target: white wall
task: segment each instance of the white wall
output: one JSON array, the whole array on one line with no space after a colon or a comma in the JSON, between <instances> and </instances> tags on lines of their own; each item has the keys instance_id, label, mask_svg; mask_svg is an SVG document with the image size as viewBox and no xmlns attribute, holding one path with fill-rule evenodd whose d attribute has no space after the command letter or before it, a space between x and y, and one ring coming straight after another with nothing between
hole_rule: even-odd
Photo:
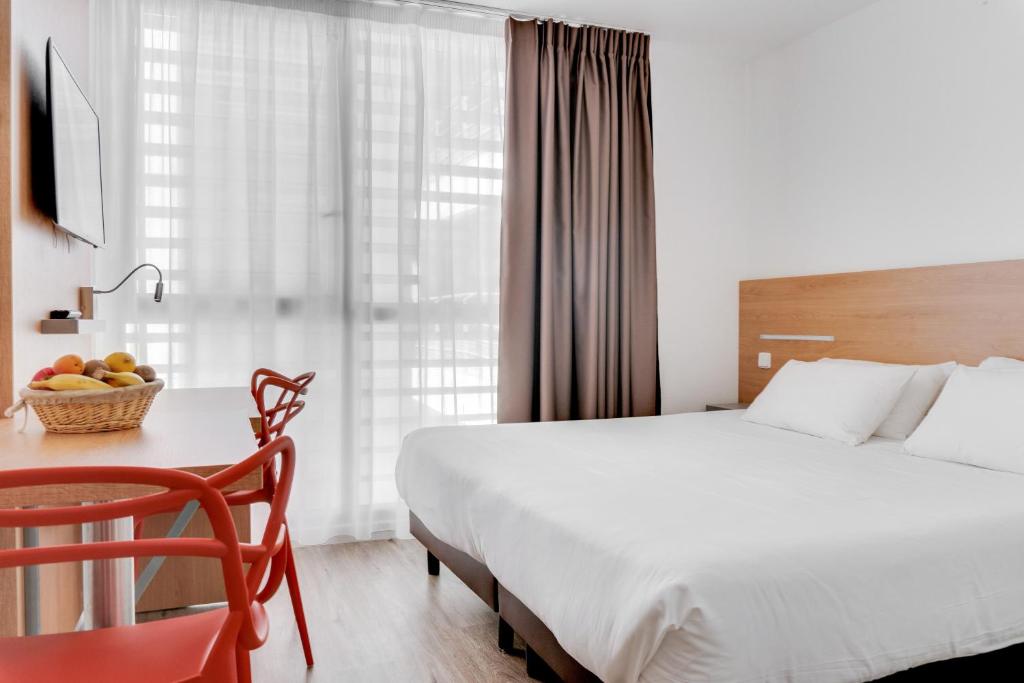
<instances>
[{"instance_id":1,"label":"white wall","mask_svg":"<svg viewBox=\"0 0 1024 683\"><path fill-rule=\"evenodd\" d=\"M747 278L1018 258L1024 257L1024 3L1019 0L884 0L753 62L750 66L750 146L749 211L745 223L750 256Z\"/></svg>"},{"instance_id":2,"label":"white wall","mask_svg":"<svg viewBox=\"0 0 1024 683\"><path fill-rule=\"evenodd\" d=\"M72 353L89 356L92 348L92 337L71 335L41 335L38 323L51 309L78 309L77 287L92 283L92 248L74 240L68 241L53 229L51 220L39 209L33 187L33 157L48 153L37 138L49 134L33 112L46 111L45 61L47 37L52 37L73 70L88 92L88 0L14 0L12 4L11 41L12 210L13 378L16 389L24 386L38 369L48 366L61 355Z\"/></svg>"},{"instance_id":3,"label":"white wall","mask_svg":"<svg viewBox=\"0 0 1024 683\"><path fill-rule=\"evenodd\" d=\"M659 343L664 413L702 409L706 402L736 400L738 346L737 283L743 271L742 249L743 109L743 68L699 49L657 40L652 42L652 87L659 296Z\"/></svg>"},{"instance_id":4,"label":"white wall","mask_svg":"<svg viewBox=\"0 0 1024 683\"><path fill-rule=\"evenodd\" d=\"M860 11L739 67L717 62L677 46L656 43L652 51L656 192L658 229L660 345L665 412L697 409L710 400L734 400L736 392L737 280L741 279L1005 259L1024 258L1024 0L882 0Z\"/></svg>"}]
</instances>

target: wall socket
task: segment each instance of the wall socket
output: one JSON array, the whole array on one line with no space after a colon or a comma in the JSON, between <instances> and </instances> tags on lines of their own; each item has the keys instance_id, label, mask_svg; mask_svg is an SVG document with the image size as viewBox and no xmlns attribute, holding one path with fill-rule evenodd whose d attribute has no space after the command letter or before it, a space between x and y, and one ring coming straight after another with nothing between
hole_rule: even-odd
<instances>
[{"instance_id":1,"label":"wall socket","mask_svg":"<svg viewBox=\"0 0 1024 683\"><path fill-rule=\"evenodd\" d=\"M772 362L771 353L767 352L759 352L757 359L758 368L763 369L770 369L772 366Z\"/></svg>"}]
</instances>

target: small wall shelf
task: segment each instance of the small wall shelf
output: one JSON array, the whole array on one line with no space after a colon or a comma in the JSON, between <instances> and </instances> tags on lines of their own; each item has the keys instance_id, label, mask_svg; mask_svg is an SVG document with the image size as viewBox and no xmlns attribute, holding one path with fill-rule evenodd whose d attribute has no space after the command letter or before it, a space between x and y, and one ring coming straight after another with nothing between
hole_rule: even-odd
<instances>
[{"instance_id":1,"label":"small wall shelf","mask_svg":"<svg viewBox=\"0 0 1024 683\"><path fill-rule=\"evenodd\" d=\"M100 320L88 319L44 319L40 321L40 329L42 334L88 334L105 331L105 322Z\"/></svg>"}]
</instances>

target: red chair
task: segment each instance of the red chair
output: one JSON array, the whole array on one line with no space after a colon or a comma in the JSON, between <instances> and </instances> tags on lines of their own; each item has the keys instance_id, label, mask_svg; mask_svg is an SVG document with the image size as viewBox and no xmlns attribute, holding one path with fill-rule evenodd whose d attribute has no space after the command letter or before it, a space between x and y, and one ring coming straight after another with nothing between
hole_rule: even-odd
<instances>
[{"instance_id":1,"label":"red chair","mask_svg":"<svg viewBox=\"0 0 1024 683\"><path fill-rule=\"evenodd\" d=\"M283 435L286 425L304 409L306 402L299 397L308 393L308 387L315 377L315 372L308 372L292 378L265 368L260 368L253 373L250 387L259 415L254 422L254 434L260 447ZM283 529L282 545L275 550L271 573L271 579L260 594L259 603L264 603L274 595L283 577L287 581L290 597L307 667L312 667L314 662L298 579L294 564L294 555L285 521ZM230 506L248 506L261 503L271 504L279 484L273 461L264 466L262 488L258 490L229 492L224 496ZM231 470L226 470L219 475L210 479L210 483L221 488L234 481L229 474ZM137 516L135 524L135 538L141 538L145 520ZM187 508L183 513L183 529L196 510ZM152 571L148 567L142 572L151 578L162 563L161 557Z\"/></svg>"},{"instance_id":2,"label":"red chair","mask_svg":"<svg viewBox=\"0 0 1024 683\"><path fill-rule=\"evenodd\" d=\"M309 385L316 376L316 372L307 372L292 378L264 367L253 372L251 379L250 390L257 407L259 415L259 429L254 428L256 437L261 445L265 444L275 437L282 435L285 427L304 408L305 402L298 397L307 394ZM270 390L277 390L276 399L267 395ZM273 401L273 405L268 408L269 399Z\"/></svg>"},{"instance_id":3,"label":"red chair","mask_svg":"<svg viewBox=\"0 0 1024 683\"><path fill-rule=\"evenodd\" d=\"M259 414L259 428L255 434L259 444L263 445L283 433L287 424L303 410L305 403L299 396L307 394L309 385L315 377L316 372L307 372L292 378L265 368L260 368L253 373L251 380L251 392ZM307 667L312 667L314 662L299 584L294 562L294 555L287 526L285 522L283 550L279 562L271 572L272 577L276 571L282 572L286 580ZM255 503L266 503L273 499L278 482L272 467L264 469L262 490L234 492L225 495L229 505L251 505ZM263 602L273 596L279 586L281 576L271 590L263 589ZM272 583L268 580L268 589Z\"/></svg>"},{"instance_id":4,"label":"red chair","mask_svg":"<svg viewBox=\"0 0 1024 683\"><path fill-rule=\"evenodd\" d=\"M265 643L269 623L258 590L264 578L273 581L273 561L284 546L284 516L294 474L294 445L286 436L272 442L242 462L218 474L220 483L235 480L280 458L280 467L267 525L260 544L240 546L227 504L215 483L184 472L162 469L119 467L45 468L0 472L0 488L92 483L112 483L158 487L165 491L118 501L93 505L11 510L0 510L0 528L20 528L90 523L133 516L147 516L197 499L209 517L214 538L157 538L0 550L0 569L43 564L151 556L188 556L220 558L228 606L199 614L136 625L50 635L0 639L0 683L62 683L69 680L85 683L171 682L250 683L249 652ZM251 564L248 572L243 571L243 560Z\"/></svg>"}]
</instances>

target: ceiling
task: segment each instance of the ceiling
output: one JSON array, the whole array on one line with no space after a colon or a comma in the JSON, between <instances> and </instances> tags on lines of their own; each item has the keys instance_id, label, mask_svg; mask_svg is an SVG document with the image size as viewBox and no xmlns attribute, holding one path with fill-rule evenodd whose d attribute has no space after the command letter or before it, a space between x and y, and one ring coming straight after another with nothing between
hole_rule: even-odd
<instances>
[{"instance_id":1,"label":"ceiling","mask_svg":"<svg viewBox=\"0 0 1024 683\"><path fill-rule=\"evenodd\" d=\"M557 18L575 22L587 22L647 32L656 38L694 42L723 49L742 57L749 57L787 42L837 20L877 0L462 0L469 4L487 5L513 11L517 14Z\"/></svg>"}]
</instances>

